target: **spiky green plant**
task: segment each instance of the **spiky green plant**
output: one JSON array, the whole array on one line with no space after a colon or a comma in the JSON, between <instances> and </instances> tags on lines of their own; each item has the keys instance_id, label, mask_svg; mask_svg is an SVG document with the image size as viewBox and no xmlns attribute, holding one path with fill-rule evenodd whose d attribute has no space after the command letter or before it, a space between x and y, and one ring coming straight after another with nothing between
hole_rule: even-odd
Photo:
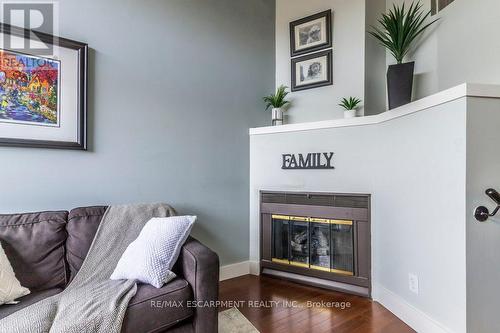
<instances>
[{"instance_id":1,"label":"spiky green plant","mask_svg":"<svg viewBox=\"0 0 500 333\"><path fill-rule=\"evenodd\" d=\"M289 101L285 100L285 99L288 94L286 90L288 87L281 85L277 90L275 94L272 94L263 98L263 99L266 104L266 109L267 111L270 107L277 108L281 108L285 106L290 103Z\"/></svg>"},{"instance_id":2,"label":"spiky green plant","mask_svg":"<svg viewBox=\"0 0 500 333\"><path fill-rule=\"evenodd\" d=\"M378 20L382 27L381 28L373 27L369 33L379 41L383 46L387 48L394 57L398 64L402 63L404 58L407 54L416 38L420 35L430 26L438 20L437 18L426 24L427 19L431 14L431 10L426 13L422 10L422 4L420 1L411 4L407 10L404 3L400 6L394 4L392 9Z\"/></svg>"},{"instance_id":3,"label":"spiky green plant","mask_svg":"<svg viewBox=\"0 0 500 333\"><path fill-rule=\"evenodd\" d=\"M359 105L362 101L359 99L354 97L350 97L348 98L343 98L340 104L338 105L344 108L344 109L348 111L351 110L355 110Z\"/></svg>"}]
</instances>

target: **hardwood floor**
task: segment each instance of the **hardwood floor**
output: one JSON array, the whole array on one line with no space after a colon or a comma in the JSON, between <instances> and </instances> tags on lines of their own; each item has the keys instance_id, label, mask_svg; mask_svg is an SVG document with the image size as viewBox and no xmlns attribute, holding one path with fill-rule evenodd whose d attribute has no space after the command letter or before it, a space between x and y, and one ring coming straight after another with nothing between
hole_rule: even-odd
<instances>
[{"instance_id":1,"label":"hardwood floor","mask_svg":"<svg viewBox=\"0 0 500 333\"><path fill-rule=\"evenodd\" d=\"M298 284L288 281L266 276L256 276L248 275L224 281L220 285L220 301L243 301L241 306L237 306L243 315L262 333L272 333L276 332L291 333L306 333L310 332L319 333L325 332L346 333L368 333L372 332L389 333L399 333L414 332L413 330L381 305L366 298ZM312 306L306 302L318 302ZM332 304L324 304L328 301ZM351 304L347 308L347 302ZM344 309L340 308L344 303Z\"/></svg>"}]
</instances>

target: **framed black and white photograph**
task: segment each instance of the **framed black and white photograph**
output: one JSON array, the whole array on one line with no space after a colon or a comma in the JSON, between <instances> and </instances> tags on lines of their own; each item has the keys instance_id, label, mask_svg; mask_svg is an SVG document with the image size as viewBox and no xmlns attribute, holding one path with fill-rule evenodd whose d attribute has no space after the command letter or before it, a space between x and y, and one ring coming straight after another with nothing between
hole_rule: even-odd
<instances>
[{"instance_id":1,"label":"framed black and white photograph","mask_svg":"<svg viewBox=\"0 0 500 333\"><path fill-rule=\"evenodd\" d=\"M83 43L4 24L0 26L1 41L0 50L0 145L24 147L57 148L86 150L87 90L87 68L88 46Z\"/></svg>"},{"instance_id":2,"label":"framed black and white photograph","mask_svg":"<svg viewBox=\"0 0 500 333\"><path fill-rule=\"evenodd\" d=\"M332 46L332 14L331 9L317 14L306 17L290 23L290 35L291 55L292 57L315 51L318 51Z\"/></svg>"},{"instance_id":3,"label":"framed black and white photograph","mask_svg":"<svg viewBox=\"0 0 500 333\"><path fill-rule=\"evenodd\" d=\"M455 0L431 0L431 10L432 14L436 14L440 11L442 10L454 1Z\"/></svg>"},{"instance_id":4,"label":"framed black and white photograph","mask_svg":"<svg viewBox=\"0 0 500 333\"><path fill-rule=\"evenodd\" d=\"M333 84L332 75L333 77L332 68L332 49L292 59L292 66L291 70L292 76L291 80L292 84L291 91L297 91L314 88L331 85Z\"/></svg>"}]
</instances>

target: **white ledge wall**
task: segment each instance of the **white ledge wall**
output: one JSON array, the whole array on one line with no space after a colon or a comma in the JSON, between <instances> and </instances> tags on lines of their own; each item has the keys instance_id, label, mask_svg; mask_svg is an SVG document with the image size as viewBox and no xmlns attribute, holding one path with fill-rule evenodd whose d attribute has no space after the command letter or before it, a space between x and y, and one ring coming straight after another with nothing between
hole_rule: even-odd
<instances>
[{"instance_id":1,"label":"white ledge wall","mask_svg":"<svg viewBox=\"0 0 500 333\"><path fill-rule=\"evenodd\" d=\"M305 131L330 128L369 125L377 124L414 113L422 111L460 98L469 97L500 98L500 85L476 84L465 83L460 85L421 99L401 107L381 113L376 115L346 119L335 119L322 121L302 123L279 126L272 126L252 128L248 131L250 135L270 134L279 133Z\"/></svg>"},{"instance_id":2,"label":"white ledge wall","mask_svg":"<svg viewBox=\"0 0 500 333\"><path fill-rule=\"evenodd\" d=\"M343 119L310 123L250 129L250 261L259 261L259 190L302 191L316 191L372 194L372 272L373 298L379 301L419 332L466 332L466 221L471 212L466 207L466 200L485 200L480 190L468 194L466 189L467 127L467 115L475 114L466 109L472 100L481 99L490 100L500 108L500 86L465 84L383 114L351 120ZM324 152L333 150L335 170L281 170L281 153ZM419 275L419 295L411 293L408 287L408 273ZM500 122L492 115L494 121Z\"/></svg>"}]
</instances>

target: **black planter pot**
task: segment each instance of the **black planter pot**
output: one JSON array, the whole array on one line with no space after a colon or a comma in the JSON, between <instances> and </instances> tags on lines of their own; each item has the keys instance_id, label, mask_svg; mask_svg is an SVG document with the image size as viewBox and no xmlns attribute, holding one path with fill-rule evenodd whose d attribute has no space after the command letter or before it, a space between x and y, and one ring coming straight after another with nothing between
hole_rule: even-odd
<instances>
[{"instance_id":1,"label":"black planter pot","mask_svg":"<svg viewBox=\"0 0 500 333\"><path fill-rule=\"evenodd\" d=\"M389 104L389 109L393 109L411 102L414 70L414 62L409 62L407 63L391 65L388 67L387 78L388 98Z\"/></svg>"}]
</instances>

